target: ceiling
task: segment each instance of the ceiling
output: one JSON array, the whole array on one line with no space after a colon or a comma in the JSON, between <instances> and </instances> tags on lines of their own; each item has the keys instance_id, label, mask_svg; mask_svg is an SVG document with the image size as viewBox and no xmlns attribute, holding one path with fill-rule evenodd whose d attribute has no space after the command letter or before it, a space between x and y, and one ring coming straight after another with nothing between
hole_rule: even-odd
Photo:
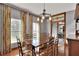
<instances>
[{"instance_id":1,"label":"ceiling","mask_svg":"<svg viewBox=\"0 0 79 59\"><path fill-rule=\"evenodd\" d=\"M77 3L46 3L45 5L46 13L51 13L52 15L55 14L69 11L75 10L76 4ZM45 3L10 3L18 7L28 10L33 13L37 15L41 14L43 12L44 4Z\"/></svg>"}]
</instances>

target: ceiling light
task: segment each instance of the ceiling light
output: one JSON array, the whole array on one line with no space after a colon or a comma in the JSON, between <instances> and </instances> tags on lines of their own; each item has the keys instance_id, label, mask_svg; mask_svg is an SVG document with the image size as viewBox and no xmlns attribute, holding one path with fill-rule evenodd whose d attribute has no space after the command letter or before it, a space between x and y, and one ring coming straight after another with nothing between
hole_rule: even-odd
<instances>
[{"instance_id":1,"label":"ceiling light","mask_svg":"<svg viewBox=\"0 0 79 59\"><path fill-rule=\"evenodd\" d=\"M43 21L45 18L45 16L42 16Z\"/></svg>"},{"instance_id":2,"label":"ceiling light","mask_svg":"<svg viewBox=\"0 0 79 59\"><path fill-rule=\"evenodd\" d=\"M41 19L41 23L43 23L43 19Z\"/></svg>"},{"instance_id":3,"label":"ceiling light","mask_svg":"<svg viewBox=\"0 0 79 59\"><path fill-rule=\"evenodd\" d=\"M51 22L52 19L50 15L49 19Z\"/></svg>"},{"instance_id":4,"label":"ceiling light","mask_svg":"<svg viewBox=\"0 0 79 59\"><path fill-rule=\"evenodd\" d=\"M38 16L37 21L39 21L40 20Z\"/></svg>"},{"instance_id":5,"label":"ceiling light","mask_svg":"<svg viewBox=\"0 0 79 59\"><path fill-rule=\"evenodd\" d=\"M51 15L52 14L46 13L45 4L44 2L44 6L43 13L40 14L41 20L42 18L41 22L43 22L45 19L50 18L48 20L52 21L50 20L52 20Z\"/></svg>"}]
</instances>

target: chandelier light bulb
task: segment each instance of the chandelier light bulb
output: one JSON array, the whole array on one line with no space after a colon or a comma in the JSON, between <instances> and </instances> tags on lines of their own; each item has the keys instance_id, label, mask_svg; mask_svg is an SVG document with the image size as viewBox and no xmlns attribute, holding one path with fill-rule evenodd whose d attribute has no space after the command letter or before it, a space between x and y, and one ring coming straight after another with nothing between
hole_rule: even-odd
<instances>
[{"instance_id":1,"label":"chandelier light bulb","mask_svg":"<svg viewBox=\"0 0 79 59\"><path fill-rule=\"evenodd\" d=\"M40 20L38 16L37 21L39 21Z\"/></svg>"},{"instance_id":2,"label":"chandelier light bulb","mask_svg":"<svg viewBox=\"0 0 79 59\"><path fill-rule=\"evenodd\" d=\"M50 22L52 19L50 16L49 18Z\"/></svg>"},{"instance_id":3,"label":"chandelier light bulb","mask_svg":"<svg viewBox=\"0 0 79 59\"><path fill-rule=\"evenodd\" d=\"M43 19L42 18L41 23L43 23Z\"/></svg>"},{"instance_id":4,"label":"chandelier light bulb","mask_svg":"<svg viewBox=\"0 0 79 59\"><path fill-rule=\"evenodd\" d=\"M43 21L45 18L45 16L42 16Z\"/></svg>"}]
</instances>

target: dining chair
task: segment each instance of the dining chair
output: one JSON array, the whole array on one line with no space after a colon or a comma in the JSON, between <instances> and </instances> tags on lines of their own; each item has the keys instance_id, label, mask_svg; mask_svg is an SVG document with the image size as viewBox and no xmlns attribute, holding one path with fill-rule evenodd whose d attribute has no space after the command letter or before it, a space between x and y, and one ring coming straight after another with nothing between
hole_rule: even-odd
<instances>
[{"instance_id":1,"label":"dining chair","mask_svg":"<svg viewBox=\"0 0 79 59\"><path fill-rule=\"evenodd\" d=\"M32 52L31 51L26 49L26 47L23 47L19 38L17 38L17 42L19 51L19 56L28 56L32 55Z\"/></svg>"}]
</instances>

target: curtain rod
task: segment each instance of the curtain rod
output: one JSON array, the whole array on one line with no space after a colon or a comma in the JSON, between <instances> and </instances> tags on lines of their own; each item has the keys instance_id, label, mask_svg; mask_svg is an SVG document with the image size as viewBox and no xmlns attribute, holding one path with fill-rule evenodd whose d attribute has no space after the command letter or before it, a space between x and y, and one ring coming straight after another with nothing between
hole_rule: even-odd
<instances>
[{"instance_id":1,"label":"curtain rod","mask_svg":"<svg viewBox=\"0 0 79 59\"><path fill-rule=\"evenodd\" d=\"M34 16L39 17L39 15L37 15L26 9L21 8L9 3L0 3L1 4L6 5L17 10L22 11L26 13L30 13L29 14Z\"/></svg>"}]
</instances>

